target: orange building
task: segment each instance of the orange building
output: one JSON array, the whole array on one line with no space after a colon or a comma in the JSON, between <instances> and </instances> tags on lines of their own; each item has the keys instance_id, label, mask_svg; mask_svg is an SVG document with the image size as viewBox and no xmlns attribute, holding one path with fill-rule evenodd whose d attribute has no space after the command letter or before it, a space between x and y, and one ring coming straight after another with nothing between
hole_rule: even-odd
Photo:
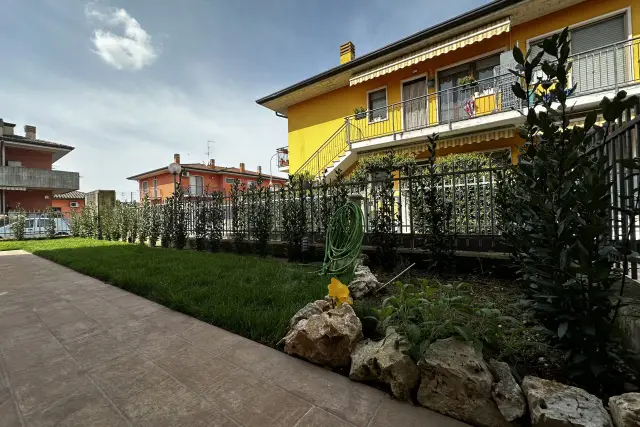
<instances>
[{"instance_id":1,"label":"orange building","mask_svg":"<svg viewBox=\"0 0 640 427\"><path fill-rule=\"evenodd\" d=\"M78 191L67 192L69 193L58 194L54 194L53 199L52 206L55 210L64 214L67 214L74 210L79 214L81 213L85 205L85 193Z\"/></svg>"},{"instance_id":2,"label":"orange building","mask_svg":"<svg viewBox=\"0 0 640 427\"><path fill-rule=\"evenodd\" d=\"M37 138L36 133L36 126L24 125L25 136L14 134L15 124L6 122L0 119L0 215L14 209L19 205L28 211L41 211L51 206L54 194L71 192L79 188L79 173L53 170L52 165L62 157L74 149L73 147Z\"/></svg>"},{"instance_id":3,"label":"orange building","mask_svg":"<svg viewBox=\"0 0 640 427\"><path fill-rule=\"evenodd\" d=\"M248 186L256 185L258 176L262 176L264 186L272 185L276 190L287 182L286 178L262 174L261 167L256 171L247 170L244 163L240 163L239 168L215 166L215 160L211 159L208 164L181 164L179 154L174 154L174 162L181 165L182 173L176 178L179 184L187 194L196 196L215 191L229 192L235 179ZM141 199L146 195L153 201L160 202L171 196L174 190L174 178L166 166L126 178L138 182Z\"/></svg>"}]
</instances>

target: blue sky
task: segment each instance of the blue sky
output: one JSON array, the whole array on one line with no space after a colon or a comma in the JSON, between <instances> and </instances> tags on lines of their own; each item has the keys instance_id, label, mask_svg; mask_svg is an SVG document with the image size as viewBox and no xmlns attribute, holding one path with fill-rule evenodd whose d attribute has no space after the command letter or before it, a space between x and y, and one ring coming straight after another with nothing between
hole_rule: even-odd
<instances>
[{"instance_id":1,"label":"blue sky","mask_svg":"<svg viewBox=\"0 0 640 427\"><path fill-rule=\"evenodd\" d=\"M339 64L339 44L352 40L358 56L487 2L482 0L460 0L453 2L419 0L322 0L245 0L229 1L207 0L108 0L98 1L66 0L3 0L3 23L0 28L3 50L0 71L0 118L17 124L19 133L25 124L36 125L38 137L76 146L75 150L55 164L55 169L81 172L81 190L106 189L129 191L137 188L125 177L170 163L174 151L181 154L183 162L206 162L207 140L214 140L211 155L218 165L234 166L244 161L250 170L259 165L268 171L271 154L287 143L287 122L254 102L259 98Z\"/></svg>"}]
</instances>

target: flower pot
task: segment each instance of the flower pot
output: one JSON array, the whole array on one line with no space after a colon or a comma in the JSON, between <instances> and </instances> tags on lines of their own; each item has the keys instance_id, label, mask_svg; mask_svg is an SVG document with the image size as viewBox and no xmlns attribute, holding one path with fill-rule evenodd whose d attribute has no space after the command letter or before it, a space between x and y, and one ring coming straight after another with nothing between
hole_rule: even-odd
<instances>
[{"instance_id":1,"label":"flower pot","mask_svg":"<svg viewBox=\"0 0 640 427\"><path fill-rule=\"evenodd\" d=\"M356 120L360 120L366 118L366 112L363 112L355 114L355 118Z\"/></svg>"}]
</instances>

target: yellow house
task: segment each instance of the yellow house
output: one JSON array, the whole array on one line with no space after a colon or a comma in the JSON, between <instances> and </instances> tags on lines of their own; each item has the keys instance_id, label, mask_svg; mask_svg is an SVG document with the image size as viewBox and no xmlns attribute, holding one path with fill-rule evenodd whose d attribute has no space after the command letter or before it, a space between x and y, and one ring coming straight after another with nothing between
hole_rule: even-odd
<instances>
[{"instance_id":1,"label":"yellow house","mask_svg":"<svg viewBox=\"0 0 640 427\"><path fill-rule=\"evenodd\" d=\"M509 150L514 161L521 141L516 128L523 123L523 105L510 91L515 78L508 70L515 65L511 51L513 47L538 49L536 42L565 28L570 27L572 69L570 77L578 88L571 100L573 118L578 121L585 110L594 107L604 95L612 97L621 88L630 93L640 93L640 3L636 0L497 0L360 57L355 54L355 47L350 41L340 46L339 65L256 101L288 120L288 145L278 150L280 171L293 173L306 172L316 175L325 173L330 177L336 170L349 171L363 156L390 149L414 153L418 159L426 155L425 138L433 133L439 133L438 154L503 150Z\"/></svg>"}]
</instances>

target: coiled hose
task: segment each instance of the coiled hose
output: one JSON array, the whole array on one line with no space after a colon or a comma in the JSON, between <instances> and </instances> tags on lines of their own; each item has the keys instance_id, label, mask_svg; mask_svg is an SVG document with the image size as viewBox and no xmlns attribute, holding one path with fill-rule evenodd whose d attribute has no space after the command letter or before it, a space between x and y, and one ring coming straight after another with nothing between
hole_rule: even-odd
<instances>
[{"instance_id":1,"label":"coiled hose","mask_svg":"<svg viewBox=\"0 0 640 427\"><path fill-rule=\"evenodd\" d=\"M350 201L336 211L331 218L328 227L325 244L325 256L321 274L326 274L337 275L345 272L350 268L355 268L355 263L360 255L364 233L363 227L362 212L358 205Z\"/></svg>"}]
</instances>

